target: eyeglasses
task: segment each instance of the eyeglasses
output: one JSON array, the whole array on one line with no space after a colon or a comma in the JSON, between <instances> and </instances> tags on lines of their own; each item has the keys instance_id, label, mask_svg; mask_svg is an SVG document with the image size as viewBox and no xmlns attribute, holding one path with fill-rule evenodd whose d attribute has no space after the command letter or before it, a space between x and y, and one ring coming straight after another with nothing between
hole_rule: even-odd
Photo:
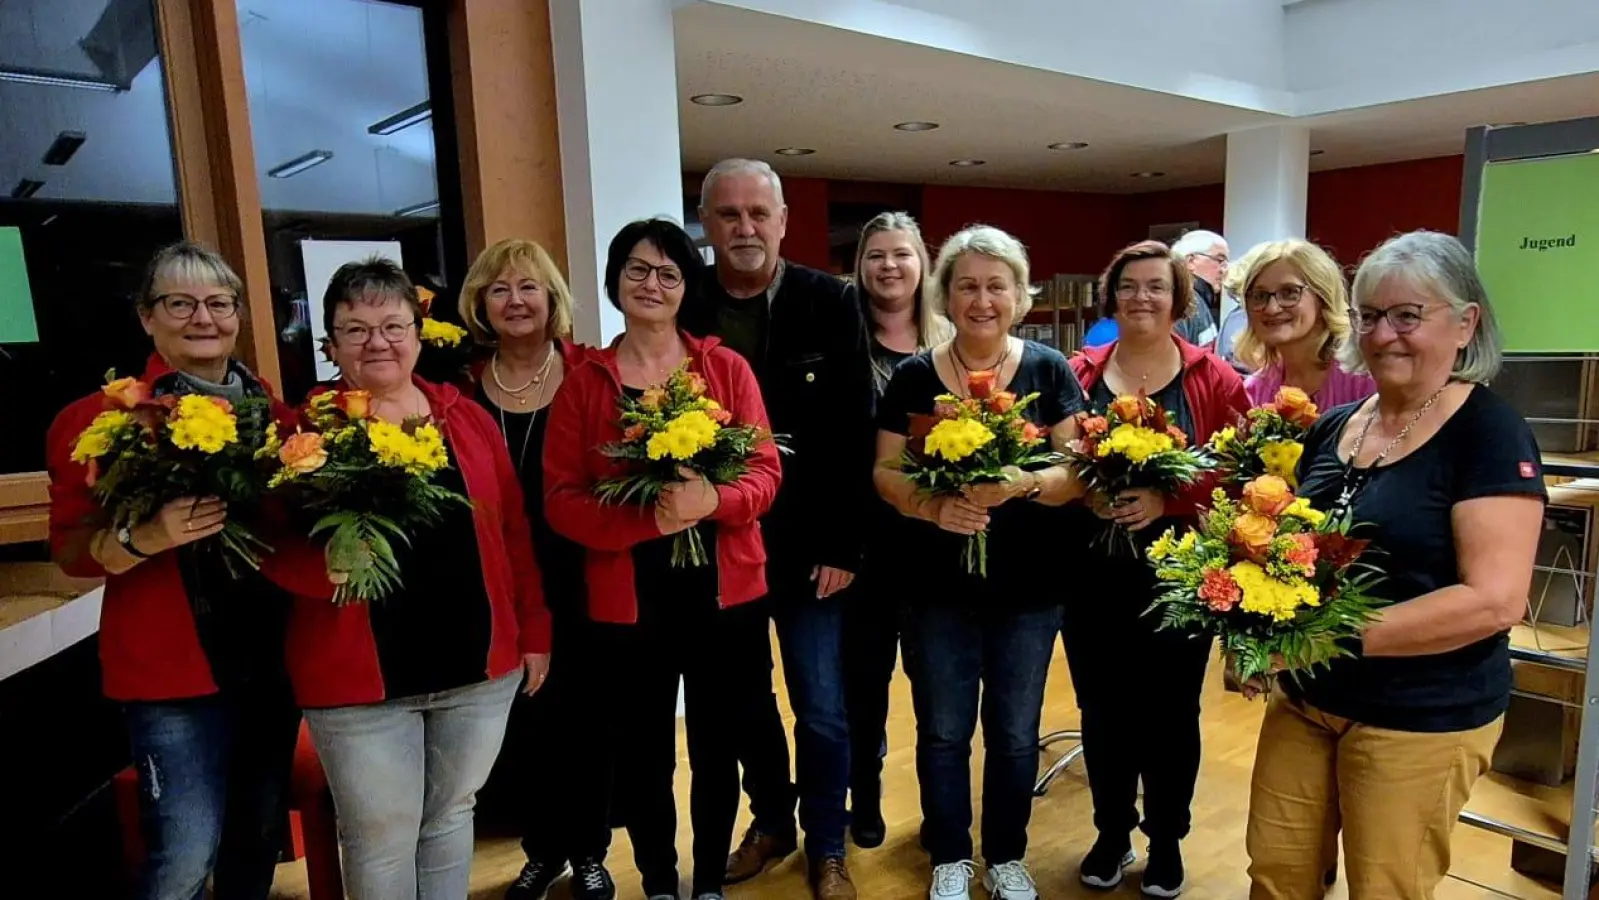
<instances>
[{"instance_id":1,"label":"eyeglasses","mask_svg":"<svg viewBox=\"0 0 1599 900\"><path fill-rule=\"evenodd\" d=\"M636 258L630 258L623 267L623 272L630 281L640 283L646 281L652 273L656 273L658 282L663 289L671 290L683 284L683 272L675 265L670 264L660 265L652 265Z\"/></svg>"},{"instance_id":2,"label":"eyeglasses","mask_svg":"<svg viewBox=\"0 0 1599 900\"><path fill-rule=\"evenodd\" d=\"M1216 255L1208 253L1196 253L1195 256L1200 256L1211 260L1222 266L1227 266L1229 263L1229 258L1225 255Z\"/></svg>"},{"instance_id":3,"label":"eyeglasses","mask_svg":"<svg viewBox=\"0 0 1599 900\"><path fill-rule=\"evenodd\" d=\"M1162 299L1171 295L1172 286L1161 281L1144 285L1125 283L1117 285L1115 293L1118 299L1134 299L1142 292L1151 299Z\"/></svg>"},{"instance_id":4,"label":"eyeglasses","mask_svg":"<svg viewBox=\"0 0 1599 900\"><path fill-rule=\"evenodd\" d=\"M1402 303L1383 309L1376 309L1364 307L1352 309L1356 331L1364 336L1375 331L1380 321L1386 318L1391 329L1397 334L1407 334L1415 331L1426 318L1425 314L1429 307L1414 303Z\"/></svg>"},{"instance_id":5,"label":"eyeglasses","mask_svg":"<svg viewBox=\"0 0 1599 900\"><path fill-rule=\"evenodd\" d=\"M154 303L161 306L170 317L180 320L188 320L193 317L201 305L205 306L213 319L229 319L237 314L239 306L238 298L229 294L212 295L201 299L181 293L161 294L154 299Z\"/></svg>"},{"instance_id":6,"label":"eyeglasses","mask_svg":"<svg viewBox=\"0 0 1599 900\"><path fill-rule=\"evenodd\" d=\"M335 328L341 342L361 345L369 342L375 332L385 341L391 344L402 342L417 324L413 322L399 322L391 321L376 327L358 324Z\"/></svg>"},{"instance_id":7,"label":"eyeglasses","mask_svg":"<svg viewBox=\"0 0 1599 900\"><path fill-rule=\"evenodd\" d=\"M1264 310L1274 298L1282 309L1290 309L1297 306L1308 289L1305 285L1289 284L1281 287L1274 291L1258 290L1252 290L1247 294L1246 301L1251 309Z\"/></svg>"}]
</instances>

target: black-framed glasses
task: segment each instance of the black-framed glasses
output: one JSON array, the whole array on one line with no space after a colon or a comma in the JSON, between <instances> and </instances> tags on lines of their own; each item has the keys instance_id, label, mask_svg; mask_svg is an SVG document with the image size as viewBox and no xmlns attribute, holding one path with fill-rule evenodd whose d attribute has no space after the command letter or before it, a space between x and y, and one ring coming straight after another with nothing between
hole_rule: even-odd
<instances>
[{"instance_id":1,"label":"black-framed glasses","mask_svg":"<svg viewBox=\"0 0 1599 900\"><path fill-rule=\"evenodd\" d=\"M391 321L375 327L362 324L349 325L334 329L342 342L361 345L369 342L373 334L377 334L385 341L391 344L402 342L417 325L413 322L405 322Z\"/></svg>"},{"instance_id":2,"label":"black-framed glasses","mask_svg":"<svg viewBox=\"0 0 1599 900\"><path fill-rule=\"evenodd\" d=\"M238 298L230 294L218 294L200 298L180 293L170 293L160 295L154 298L155 304L161 306L170 317L181 320L191 319L203 304L213 319L228 319L236 315L239 308Z\"/></svg>"},{"instance_id":3,"label":"black-framed glasses","mask_svg":"<svg viewBox=\"0 0 1599 900\"><path fill-rule=\"evenodd\" d=\"M1351 312L1356 330L1359 334L1366 335L1375 331L1380 321L1386 318L1391 329L1397 334L1407 334L1415 331L1426 318L1427 306L1415 303L1402 303L1383 309L1364 307L1353 308Z\"/></svg>"},{"instance_id":4,"label":"black-framed glasses","mask_svg":"<svg viewBox=\"0 0 1599 900\"><path fill-rule=\"evenodd\" d=\"M663 289L670 290L682 285L684 277L680 268L673 264L653 265L636 258L629 258L623 268L623 273L632 282L641 283L647 280L652 273L656 274L658 282Z\"/></svg>"},{"instance_id":5,"label":"black-framed glasses","mask_svg":"<svg viewBox=\"0 0 1599 900\"><path fill-rule=\"evenodd\" d=\"M1246 296L1246 301L1250 308L1256 310L1264 310L1274 298L1281 309L1290 309L1296 307L1310 289L1306 285L1294 284L1286 284L1273 291L1261 289L1250 290Z\"/></svg>"}]
</instances>

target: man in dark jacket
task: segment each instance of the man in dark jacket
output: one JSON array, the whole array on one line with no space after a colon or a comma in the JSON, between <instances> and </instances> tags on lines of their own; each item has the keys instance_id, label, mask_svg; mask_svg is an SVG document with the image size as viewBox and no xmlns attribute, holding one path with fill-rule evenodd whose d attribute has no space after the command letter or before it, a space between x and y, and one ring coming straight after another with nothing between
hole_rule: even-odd
<instances>
[{"instance_id":1,"label":"man in dark jacket","mask_svg":"<svg viewBox=\"0 0 1599 900\"><path fill-rule=\"evenodd\" d=\"M860 561L861 528L871 501L873 383L865 327L859 308L847 298L842 282L833 276L780 258L787 213L778 176L766 163L737 159L720 162L704 177L699 214L716 255L704 299L681 319L691 332L714 334L747 358L759 380L772 427L792 452L783 456L783 482L771 513L762 521L768 554L769 605L777 625L788 691L795 714L799 812L813 889L818 900L854 900L856 893L844 863L844 836L848 825L849 743L843 691L842 592L852 581ZM795 849L794 788L789 786L787 749L774 697L770 708L753 712L741 758L755 822L729 861L728 884L751 878Z\"/></svg>"}]
</instances>

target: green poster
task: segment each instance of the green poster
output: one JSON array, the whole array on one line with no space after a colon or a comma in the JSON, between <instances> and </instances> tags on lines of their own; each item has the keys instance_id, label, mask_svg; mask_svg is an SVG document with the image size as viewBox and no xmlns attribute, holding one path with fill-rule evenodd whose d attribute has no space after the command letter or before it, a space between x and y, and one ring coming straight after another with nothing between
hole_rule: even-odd
<instances>
[{"instance_id":1,"label":"green poster","mask_svg":"<svg viewBox=\"0 0 1599 900\"><path fill-rule=\"evenodd\" d=\"M32 343L38 341L35 312L22 245L20 230L14 227L0 227L0 343Z\"/></svg>"},{"instance_id":2,"label":"green poster","mask_svg":"<svg viewBox=\"0 0 1599 900\"><path fill-rule=\"evenodd\" d=\"M1495 163L1486 167L1479 213L1476 259L1505 337L1506 350L1516 352L1599 352L1599 154L1587 154Z\"/></svg>"}]
</instances>

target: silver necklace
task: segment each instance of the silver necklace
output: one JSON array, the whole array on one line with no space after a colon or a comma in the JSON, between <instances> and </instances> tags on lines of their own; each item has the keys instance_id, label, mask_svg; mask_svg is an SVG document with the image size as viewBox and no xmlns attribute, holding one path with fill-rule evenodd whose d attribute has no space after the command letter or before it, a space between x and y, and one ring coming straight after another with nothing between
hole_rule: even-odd
<instances>
[{"instance_id":1,"label":"silver necklace","mask_svg":"<svg viewBox=\"0 0 1599 900\"><path fill-rule=\"evenodd\" d=\"M1432 394L1391 441L1381 451L1367 467L1357 469L1355 464L1368 433L1378 417L1377 407L1374 400L1372 410L1357 436L1345 468L1342 488L1336 506L1337 515L1341 515L1350 508L1355 497L1390 453L1400 444L1433 406L1447 387L1447 383Z\"/></svg>"},{"instance_id":2,"label":"silver necklace","mask_svg":"<svg viewBox=\"0 0 1599 900\"><path fill-rule=\"evenodd\" d=\"M517 473L522 472L527 452L545 391L545 384L540 381L538 394L536 398L535 408L528 413L528 421L517 456ZM506 418L506 412L503 406L496 404L503 437L506 441L507 451L511 446L511 439Z\"/></svg>"}]
</instances>

